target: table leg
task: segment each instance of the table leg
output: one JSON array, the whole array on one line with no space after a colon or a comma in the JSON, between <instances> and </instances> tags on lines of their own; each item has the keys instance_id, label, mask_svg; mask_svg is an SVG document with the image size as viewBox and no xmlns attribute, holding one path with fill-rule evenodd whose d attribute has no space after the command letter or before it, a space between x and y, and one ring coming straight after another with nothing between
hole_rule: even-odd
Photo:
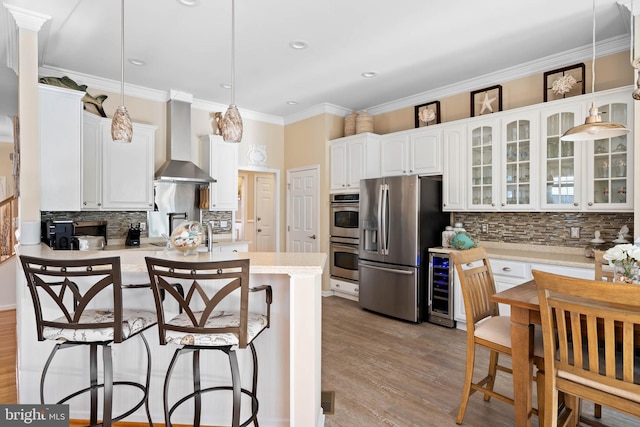
<instances>
[{"instance_id":1,"label":"table leg","mask_svg":"<svg viewBox=\"0 0 640 427\"><path fill-rule=\"evenodd\" d=\"M533 366L532 362L533 356L533 326L529 321L529 311L528 309L511 306L511 323L512 357L513 378L514 398L515 426L520 427L522 426L531 427L532 402L532 392Z\"/></svg>"}]
</instances>

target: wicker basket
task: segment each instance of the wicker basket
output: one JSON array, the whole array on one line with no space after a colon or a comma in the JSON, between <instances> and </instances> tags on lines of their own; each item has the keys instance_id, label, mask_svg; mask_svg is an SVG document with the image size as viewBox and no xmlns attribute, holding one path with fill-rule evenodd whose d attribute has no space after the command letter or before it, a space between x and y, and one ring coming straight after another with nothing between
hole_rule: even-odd
<instances>
[{"instance_id":1,"label":"wicker basket","mask_svg":"<svg viewBox=\"0 0 640 427\"><path fill-rule=\"evenodd\" d=\"M358 115L356 111L351 111L353 112L345 117L344 126L344 136L350 136L355 134L356 132L356 119Z\"/></svg>"},{"instance_id":2,"label":"wicker basket","mask_svg":"<svg viewBox=\"0 0 640 427\"><path fill-rule=\"evenodd\" d=\"M359 114L356 120L356 133L358 134L368 132L374 132L374 118L365 110Z\"/></svg>"}]
</instances>

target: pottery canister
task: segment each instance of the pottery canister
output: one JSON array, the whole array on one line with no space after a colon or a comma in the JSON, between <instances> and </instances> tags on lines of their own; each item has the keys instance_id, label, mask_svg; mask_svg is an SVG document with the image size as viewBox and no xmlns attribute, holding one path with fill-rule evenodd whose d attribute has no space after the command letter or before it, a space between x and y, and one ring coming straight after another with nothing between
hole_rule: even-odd
<instances>
[{"instance_id":1,"label":"pottery canister","mask_svg":"<svg viewBox=\"0 0 640 427\"><path fill-rule=\"evenodd\" d=\"M358 134L368 132L374 132L374 118L365 110L357 116L356 123L356 133Z\"/></svg>"},{"instance_id":2,"label":"pottery canister","mask_svg":"<svg viewBox=\"0 0 640 427\"><path fill-rule=\"evenodd\" d=\"M345 117L344 126L344 136L350 136L355 134L356 132L356 120L358 115L356 111L351 111L353 112Z\"/></svg>"}]
</instances>

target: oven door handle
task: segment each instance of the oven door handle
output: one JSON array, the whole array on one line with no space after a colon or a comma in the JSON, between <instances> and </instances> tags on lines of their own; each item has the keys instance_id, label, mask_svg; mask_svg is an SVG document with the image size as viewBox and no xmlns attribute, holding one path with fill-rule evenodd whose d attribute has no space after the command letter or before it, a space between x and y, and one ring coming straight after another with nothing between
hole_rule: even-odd
<instances>
[{"instance_id":1,"label":"oven door handle","mask_svg":"<svg viewBox=\"0 0 640 427\"><path fill-rule=\"evenodd\" d=\"M359 250L358 249L358 245L347 245L341 244L331 243L331 245L334 249L338 248L345 249L349 250L356 254L358 254Z\"/></svg>"}]
</instances>

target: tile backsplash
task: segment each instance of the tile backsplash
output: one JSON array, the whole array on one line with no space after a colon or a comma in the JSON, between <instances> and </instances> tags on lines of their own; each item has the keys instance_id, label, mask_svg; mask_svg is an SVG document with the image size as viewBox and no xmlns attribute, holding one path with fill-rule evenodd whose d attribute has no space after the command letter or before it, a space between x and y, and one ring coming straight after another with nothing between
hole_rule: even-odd
<instances>
[{"instance_id":1,"label":"tile backsplash","mask_svg":"<svg viewBox=\"0 0 640 427\"><path fill-rule=\"evenodd\" d=\"M587 246L593 238L596 230L600 231L600 238L612 245L611 241L617 238L621 227L626 225L629 229L627 240L633 242L633 229L634 213L592 213L570 212L457 212L451 214L452 222L462 222L465 229L473 237L485 241L489 241L554 246L583 247ZM570 237L571 227L580 227L580 238L576 239ZM480 232L483 224L488 224L488 232Z\"/></svg>"},{"instance_id":2,"label":"tile backsplash","mask_svg":"<svg viewBox=\"0 0 640 427\"><path fill-rule=\"evenodd\" d=\"M41 220L101 221L105 219L108 223L107 228L107 239L125 239L130 225L132 223L148 222L147 212L143 211L79 211L61 212L58 211L54 212L41 212ZM227 227L217 227L213 230L215 234L228 234L232 233L232 211L202 211L202 217L204 222L212 220L221 221L227 221ZM141 232L141 238L148 238L148 231L146 230Z\"/></svg>"}]
</instances>

